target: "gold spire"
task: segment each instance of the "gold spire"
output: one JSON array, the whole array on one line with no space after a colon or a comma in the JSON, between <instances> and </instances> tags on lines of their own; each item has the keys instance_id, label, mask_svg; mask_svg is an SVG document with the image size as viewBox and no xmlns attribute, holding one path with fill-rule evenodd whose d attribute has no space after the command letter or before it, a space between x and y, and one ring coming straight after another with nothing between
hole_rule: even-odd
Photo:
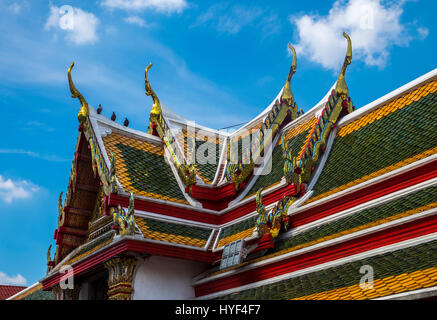
<instances>
[{"instance_id":1,"label":"gold spire","mask_svg":"<svg viewBox=\"0 0 437 320\"><path fill-rule=\"evenodd\" d=\"M153 106L151 111L151 115L155 115L156 116L160 114L161 114L161 107L160 102L157 96L151 87L148 78L148 70L152 67L152 63L151 63L146 67L145 72L145 87L146 95L148 96L152 96L153 100Z\"/></svg>"},{"instance_id":2,"label":"gold spire","mask_svg":"<svg viewBox=\"0 0 437 320\"><path fill-rule=\"evenodd\" d=\"M47 264L48 264L52 261L51 258L51 249L52 245L50 245L47 252Z\"/></svg>"},{"instance_id":3,"label":"gold spire","mask_svg":"<svg viewBox=\"0 0 437 320\"><path fill-rule=\"evenodd\" d=\"M348 43L347 51L346 56L337 81L336 87L335 89L338 95L344 95L348 96L349 94L347 85L345 79L345 74L347 67L351 62L352 60L352 46L350 37L344 32L343 31L343 36L347 39Z\"/></svg>"},{"instance_id":4,"label":"gold spire","mask_svg":"<svg viewBox=\"0 0 437 320\"><path fill-rule=\"evenodd\" d=\"M290 83L292 77L296 71L297 65L296 52L294 48L291 44L288 44L288 46L291 50L293 54L292 64L285 84L283 90L282 96L281 99L287 101L288 105L292 106L294 102L294 97L291 90Z\"/></svg>"},{"instance_id":5,"label":"gold spire","mask_svg":"<svg viewBox=\"0 0 437 320\"><path fill-rule=\"evenodd\" d=\"M72 63L68 70L68 78L70 90L73 98L77 98L80 100L81 106L80 110L78 114L78 119L80 123L83 123L89 115L89 111L88 104L84 98L75 86L72 80L71 73L71 71L74 66L74 62L72 62Z\"/></svg>"}]
</instances>

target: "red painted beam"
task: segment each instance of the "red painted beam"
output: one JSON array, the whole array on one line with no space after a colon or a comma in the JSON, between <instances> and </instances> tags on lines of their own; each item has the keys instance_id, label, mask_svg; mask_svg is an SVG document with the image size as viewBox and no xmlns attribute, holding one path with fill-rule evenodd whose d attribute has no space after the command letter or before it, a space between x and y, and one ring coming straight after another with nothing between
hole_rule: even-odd
<instances>
[{"instance_id":1,"label":"red painted beam","mask_svg":"<svg viewBox=\"0 0 437 320\"><path fill-rule=\"evenodd\" d=\"M243 216L256 210L256 204L255 200L251 201L228 212L222 215L215 215L198 211L194 208L187 208L172 206L142 199L135 199L135 209L137 210L160 214L200 222L208 223L218 225L228 222ZM263 197L263 203L267 205L280 200L283 196L283 194L294 195L296 194L296 188L292 185L290 185L273 192ZM124 196L114 194L110 194L105 200L106 206L108 208L119 204L125 207L129 207L129 198Z\"/></svg>"},{"instance_id":2,"label":"red painted beam","mask_svg":"<svg viewBox=\"0 0 437 320\"><path fill-rule=\"evenodd\" d=\"M279 261L250 270L242 272L195 286L195 292L197 297L245 285L274 277L342 258L374 249L421 236L432 233L437 232L437 215L424 218L366 235L343 242Z\"/></svg>"},{"instance_id":3,"label":"red painted beam","mask_svg":"<svg viewBox=\"0 0 437 320\"><path fill-rule=\"evenodd\" d=\"M339 198L328 201L292 216L291 221L291 228L303 225L342 211L346 210L364 203L400 190L428 180L437 177L437 160L419 167L375 184L369 186L362 189L351 192Z\"/></svg>"},{"instance_id":4,"label":"red painted beam","mask_svg":"<svg viewBox=\"0 0 437 320\"><path fill-rule=\"evenodd\" d=\"M437 177L437 160L432 162L387 179L350 193L336 199L329 200L292 216L291 223L291 227L296 227L339 212L399 190L406 188L427 180ZM183 208L154 202L149 200L135 199L135 209L194 221L218 225L229 222L246 215L256 210L256 204L255 199L249 202L235 208L221 215L216 215L199 211L194 208ZM293 185L289 185L264 196L263 201L266 206L281 199L284 193L291 195L295 195L296 191ZM110 206L116 206L119 204L126 207L130 204L128 197L111 194L105 203L108 211Z\"/></svg>"},{"instance_id":5,"label":"red painted beam","mask_svg":"<svg viewBox=\"0 0 437 320\"><path fill-rule=\"evenodd\" d=\"M206 200L214 202L220 202L229 198L235 197L237 193L233 183L220 187L216 187L214 188L195 185L191 185L189 189L189 193L192 198L199 200Z\"/></svg>"},{"instance_id":6,"label":"red painted beam","mask_svg":"<svg viewBox=\"0 0 437 320\"><path fill-rule=\"evenodd\" d=\"M221 253L214 253L207 251L194 250L189 248L178 247L141 241L129 239L126 239L92 257L87 258L73 266L73 274L76 276L84 272L89 270L107 260L119 254L127 252L135 252L146 253L154 255L159 255L195 261L205 262L210 264L221 258ZM43 289L47 290L58 283L63 275L61 274L56 274L51 277L43 281Z\"/></svg>"}]
</instances>

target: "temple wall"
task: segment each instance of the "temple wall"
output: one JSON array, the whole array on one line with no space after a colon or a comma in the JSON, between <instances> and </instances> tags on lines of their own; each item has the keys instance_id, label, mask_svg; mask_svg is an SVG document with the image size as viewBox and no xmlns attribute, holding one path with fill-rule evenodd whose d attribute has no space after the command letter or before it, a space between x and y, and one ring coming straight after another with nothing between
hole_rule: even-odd
<instances>
[{"instance_id":1,"label":"temple wall","mask_svg":"<svg viewBox=\"0 0 437 320\"><path fill-rule=\"evenodd\" d=\"M194 289L191 284L192 278L204 271L207 265L203 263L159 256L151 256L137 266L134 274L133 283L134 292L132 298L134 300L163 299L190 299L194 298Z\"/></svg>"}]
</instances>

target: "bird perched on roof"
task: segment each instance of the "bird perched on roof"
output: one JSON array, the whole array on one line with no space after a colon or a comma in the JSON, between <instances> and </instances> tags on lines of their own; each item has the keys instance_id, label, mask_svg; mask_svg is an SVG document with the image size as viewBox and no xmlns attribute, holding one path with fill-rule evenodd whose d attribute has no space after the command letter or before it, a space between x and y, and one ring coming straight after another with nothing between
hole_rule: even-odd
<instances>
[{"instance_id":1,"label":"bird perched on roof","mask_svg":"<svg viewBox=\"0 0 437 320\"><path fill-rule=\"evenodd\" d=\"M125 127L128 127L129 125L129 120L126 118L125 117L124 123L123 123Z\"/></svg>"},{"instance_id":2,"label":"bird perched on roof","mask_svg":"<svg viewBox=\"0 0 437 320\"><path fill-rule=\"evenodd\" d=\"M116 120L116 116L115 112L113 112L111 118L112 121L115 121Z\"/></svg>"},{"instance_id":3,"label":"bird perched on roof","mask_svg":"<svg viewBox=\"0 0 437 320\"><path fill-rule=\"evenodd\" d=\"M102 107L100 103L97 109L97 114L101 114L102 110Z\"/></svg>"}]
</instances>

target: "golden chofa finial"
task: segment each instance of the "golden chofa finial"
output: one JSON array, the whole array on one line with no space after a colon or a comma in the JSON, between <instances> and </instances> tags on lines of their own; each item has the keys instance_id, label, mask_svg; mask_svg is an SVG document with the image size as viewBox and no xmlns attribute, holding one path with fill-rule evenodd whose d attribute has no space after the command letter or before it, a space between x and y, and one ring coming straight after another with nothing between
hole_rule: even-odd
<instances>
[{"instance_id":1,"label":"golden chofa finial","mask_svg":"<svg viewBox=\"0 0 437 320\"><path fill-rule=\"evenodd\" d=\"M343 36L347 39L348 43L347 51L345 59L339 75L338 78L335 90L338 96L339 95L343 95L348 96L349 94L347 85L345 79L345 73L348 65L351 63L352 59L352 47L351 40L349 36L349 35L344 32L343 31Z\"/></svg>"},{"instance_id":2,"label":"golden chofa finial","mask_svg":"<svg viewBox=\"0 0 437 320\"><path fill-rule=\"evenodd\" d=\"M161 107L160 102L157 96L151 87L148 78L148 72L151 67L152 67L152 63L151 63L146 67L145 72L145 87L146 95L148 96L152 96L153 100L153 106L151 112L151 116L157 116L162 113L161 112Z\"/></svg>"},{"instance_id":3,"label":"golden chofa finial","mask_svg":"<svg viewBox=\"0 0 437 320\"><path fill-rule=\"evenodd\" d=\"M281 99L285 101L286 101L289 106L292 106L294 102L294 97L292 93L290 85L291 79L295 72L296 72L297 64L296 52L294 48L291 44L288 44L289 49L292 51L293 56L292 63L286 82L284 86L282 95Z\"/></svg>"},{"instance_id":4,"label":"golden chofa finial","mask_svg":"<svg viewBox=\"0 0 437 320\"><path fill-rule=\"evenodd\" d=\"M72 62L72 63L68 70L68 78L70 90L73 98L77 98L80 100L81 106L80 110L78 114L78 119L80 123L83 123L89 115L89 111L88 104L84 98L75 86L72 80L71 73L71 71L74 66L74 62Z\"/></svg>"}]
</instances>

